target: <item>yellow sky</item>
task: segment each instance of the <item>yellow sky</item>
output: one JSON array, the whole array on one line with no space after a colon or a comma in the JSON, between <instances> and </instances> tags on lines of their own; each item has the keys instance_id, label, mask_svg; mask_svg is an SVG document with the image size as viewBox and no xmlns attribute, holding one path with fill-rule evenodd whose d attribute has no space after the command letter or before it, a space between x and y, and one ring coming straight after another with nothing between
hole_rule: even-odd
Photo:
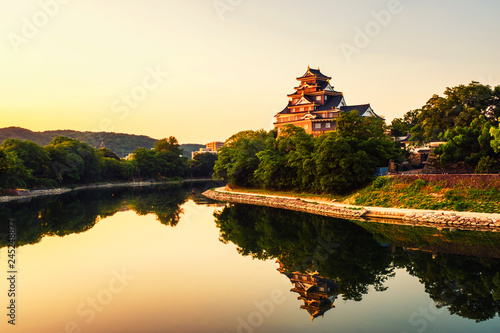
<instances>
[{"instance_id":1,"label":"yellow sky","mask_svg":"<svg viewBox=\"0 0 500 333\"><path fill-rule=\"evenodd\" d=\"M441 94L448 85L467 84L473 80L492 85L500 84L500 74L498 41L500 5L493 0L471 1L412 1L408 0L368 1L338 1L190 0L112 0L92 1L70 0L4 1L0 15L0 33L3 37L0 46L0 127L19 126L38 131L52 129L101 130L147 135L157 138L176 136L181 143L223 140L242 129L271 129L274 114L283 108L296 83L295 78L303 74L309 65L332 77L332 84L345 95L348 104L371 103L375 111L390 120L424 104L435 93Z\"/></svg>"}]
</instances>

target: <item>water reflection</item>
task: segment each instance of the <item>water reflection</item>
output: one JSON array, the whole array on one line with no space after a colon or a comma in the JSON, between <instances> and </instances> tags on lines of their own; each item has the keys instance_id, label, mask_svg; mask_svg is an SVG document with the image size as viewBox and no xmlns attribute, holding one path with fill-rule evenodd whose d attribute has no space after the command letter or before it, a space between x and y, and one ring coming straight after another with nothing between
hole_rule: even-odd
<instances>
[{"instance_id":1,"label":"water reflection","mask_svg":"<svg viewBox=\"0 0 500 333\"><path fill-rule=\"evenodd\" d=\"M244 205L229 205L217 213L215 222L219 230L220 241L235 244L241 255L263 260L278 260L279 272L290 282L291 294L300 301L301 312L313 319L334 313L338 300L361 301L372 290L383 293L387 288L387 281L395 276L396 270L403 269L418 279L437 306L445 308L452 314L475 321L487 321L500 313L500 234L442 230L350 221L269 208ZM140 215L155 214L158 222L180 231L179 220L183 215L186 201L190 199L199 204L212 205L217 204L201 196L202 188L179 186L134 189L130 188L75 192L55 197L35 198L29 202L0 205L0 221L16 220L18 233L17 238L19 246L38 243L44 236L63 236L90 231L100 220L122 211L131 210ZM212 255L192 247L197 257L204 255L208 257L191 266L198 267ZM185 261L184 256L169 255L169 260ZM169 271L166 267L156 267L152 256L151 268ZM147 279L163 279L162 275L151 274ZM0 247L5 247L7 243L4 237L0 242ZM223 281L216 271L214 281ZM176 240L179 244L188 242L185 238ZM223 285L229 285L235 281L224 281ZM243 292L251 294L255 291L250 289ZM236 270L232 265L228 269ZM2 228L8 223L1 223Z\"/></svg>"},{"instance_id":2,"label":"water reflection","mask_svg":"<svg viewBox=\"0 0 500 333\"><path fill-rule=\"evenodd\" d=\"M28 202L12 202L0 205L0 234L5 235L7 231L7 221L12 220L16 223L18 232L17 239L18 246L37 244L44 236L63 236L88 231L100 220L113 215L120 211L133 210L139 215L155 214L161 223L168 226L175 227L178 223L183 211L181 207L188 199L199 200L204 188L179 185L174 185L138 188L120 188L101 190L76 191L57 196L42 197L34 198ZM0 248L7 246L7 237L0 237ZM202 203L209 204L214 204L215 202L205 198Z\"/></svg>"},{"instance_id":3,"label":"water reflection","mask_svg":"<svg viewBox=\"0 0 500 333\"><path fill-rule=\"evenodd\" d=\"M304 301L300 308L307 311L310 315L312 320L320 316L324 316L324 313L335 307L334 302L338 294L338 286L337 281L321 277L318 273L304 273L298 272L288 273L280 263L280 272L289 278L293 285L291 291L299 294L298 299Z\"/></svg>"},{"instance_id":4,"label":"water reflection","mask_svg":"<svg viewBox=\"0 0 500 333\"><path fill-rule=\"evenodd\" d=\"M448 250L447 243L453 249L459 248L462 253L468 248L474 251L487 252L478 248L487 237L486 248L500 249L500 235L466 231L449 233L429 228L402 228L398 226L382 226L386 229L384 235L369 232L368 227L373 229L376 224L359 223L290 211L235 204L216 214L216 223L220 230L220 241L231 242L238 246L238 253L258 259L277 259L280 264L280 272L290 278L293 285L292 289L304 303L301 308L307 310L313 318L320 316L333 307L333 301L337 295L346 300L361 301L371 286L376 291L383 292L388 288L383 284L393 276L396 268L406 269L410 274L419 278L426 291L439 307L447 307L450 313L480 322L493 318L500 313L500 259L465 255L441 254L406 250L407 245L425 247L425 241L441 245L441 249ZM452 245L463 242L466 246ZM447 234L453 241L446 239ZM396 228L397 232L389 229Z\"/></svg>"},{"instance_id":5,"label":"water reflection","mask_svg":"<svg viewBox=\"0 0 500 333\"><path fill-rule=\"evenodd\" d=\"M412 252L407 257L406 262L401 261L399 264L406 268L410 274L419 278L420 282L424 284L425 290L436 303L438 308L447 307L450 313L479 322L494 318L500 311L500 261L497 259L450 255L434 255L426 253Z\"/></svg>"}]
</instances>

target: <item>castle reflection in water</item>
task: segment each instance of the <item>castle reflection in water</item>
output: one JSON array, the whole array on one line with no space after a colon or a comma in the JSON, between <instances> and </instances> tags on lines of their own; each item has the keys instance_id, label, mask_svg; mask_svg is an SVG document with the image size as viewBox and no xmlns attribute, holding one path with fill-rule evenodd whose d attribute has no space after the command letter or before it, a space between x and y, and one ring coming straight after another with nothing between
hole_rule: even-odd
<instances>
[{"instance_id":1,"label":"castle reflection in water","mask_svg":"<svg viewBox=\"0 0 500 333\"><path fill-rule=\"evenodd\" d=\"M318 272L308 272L304 273L298 272L287 272L284 268L282 263L280 262L279 272L289 278L293 286L290 291L298 294L297 299L302 300L304 304L299 307L305 310L310 314L312 320L318 317L323 317L324 313L335 307L334 302L338 294L338 286L336 280L327 279L320 276Z\"/></svg>"}]
</instances>

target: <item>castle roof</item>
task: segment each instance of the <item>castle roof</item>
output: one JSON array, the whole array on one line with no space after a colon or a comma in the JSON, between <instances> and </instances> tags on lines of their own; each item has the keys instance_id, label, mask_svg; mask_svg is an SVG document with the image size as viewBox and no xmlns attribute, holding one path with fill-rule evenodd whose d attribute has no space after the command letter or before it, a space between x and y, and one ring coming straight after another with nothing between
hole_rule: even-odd
<instances>
[{"instance_id":1,"label":"castle roof","mask_svg":"<svg viewBox=\"0 0 500 333\"><path fill-rule=\"evenodd\" d=\"M379 116L372 109L370 104L362 104L364 105L360 105L344 106L340 107L340 110L345 112L349 112L353 110L357 110L358 111L360 116L368 116L366 115L374 116L378 118L383 118Z\"/></svg>"},{"instance_id":2,"label":"castle roof","mask_svg":"<svg viewBox=\"0 0 500 333\"><path fill-rule=\"evenodd\" d=\"M329 98L325 104L317 107L314 111L310 111L312 113L319 111L323 111L330 110L337 108L339 108L340 104L343 102L344 98L341 94L336 96L329 96ZM287 114L291 113L290 107L293 106L290 102L289 105L286 107L280 112L277 114Z\"/></svg>"},{"instance_id":3,"label":"castle roof","mask_svg":"<svg viewBox=\"0 0 500 333\"><path fill-rule=\"evenodd\" d=\"M308 67L308 68L305 74L300 77L297 78L297 80L301 80L310 77L316 77L328 80L332 78L321 73L321 72L318 67L318 69L312 69Z\"/></svg>"}]
</instances>

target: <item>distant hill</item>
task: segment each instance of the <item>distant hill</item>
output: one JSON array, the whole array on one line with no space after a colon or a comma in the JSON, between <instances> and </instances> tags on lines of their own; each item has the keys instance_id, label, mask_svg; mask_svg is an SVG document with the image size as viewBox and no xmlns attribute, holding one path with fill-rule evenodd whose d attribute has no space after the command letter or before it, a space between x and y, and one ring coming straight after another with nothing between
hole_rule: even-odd
<instances>
[{"instance_id":1,"label":"distant hill","mask_svg":"<svg viewBox=\"0 0 500 333\"><path fill-rule=\"evenodd\" d=\"M76 139L80 141L85 142L94 147L99 148L103 142L103 146L111 150L120 157L126 157L139 147L149 149L153 148L157 140L147 136L108 132L85 132L70 130L58 130L39 132L35 132L24 128L16 127L0 128L0 145L7 139L16 139L32 141L41 146L48 145L56 136L64 136ZM191 151L196 151L206 146L199 144L181 144L181 147L184 151L183 155L191 159Z\"/></svg>"},{"instance_id":2,"label":"distant hill","mask_svg":"<svg viewBox=\"0 0 500 333\"><path fill-rule=\"evenodd\" d=\"M2 143L7 139L13 139L28 140L36 143L42 146L48 145L56 136L64 136L76 139L80 141L85 142L94 147L99 148L101 143L121 157L125 157L139 147L143 147L148 149L152 148L157 140L147 136L143 136L127 134L102 132L84 132L69 130L59 130L39 132L34 132L27 129L16 127L0 128L0 143Z\"/></svg>"}]
</instances>

